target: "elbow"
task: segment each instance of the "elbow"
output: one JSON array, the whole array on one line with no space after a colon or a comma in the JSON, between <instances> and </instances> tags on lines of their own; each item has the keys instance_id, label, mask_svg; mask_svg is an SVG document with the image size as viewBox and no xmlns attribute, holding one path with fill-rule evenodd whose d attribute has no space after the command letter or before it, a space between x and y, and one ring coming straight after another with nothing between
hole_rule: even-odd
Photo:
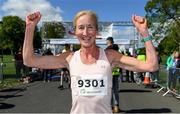
<instances>
[{"instance_id":1,"label":"elbow","mask_svg":"<svg viewBox=\"0 0 180 114\"><path fill-rule=\"evenodd\" d=\"M32 65L30 61L25 59L24 58L23 63L24 65L28 67L32 67Z\"/></svg>"},{"instance_id":2,"label":"elbow","mask_svg":"<svg viewBox=\"0 0 180 114\"><path fill-rule=\"evenodd\" d=\"M28 62L23 60L23 64L28 67L29 67L33 66Z\"/></svg>"},{"instance_id":3,"label":"elbow","mask_svg":"<svg viewBox=\"0 0 180 114\"><path fill-rule=\"evenodd\" d=\"M23 56L23 63L24 65L29 67L33 67L33 65L32 62L33 64L32 59L34 57L31 57Z\"/></svg>"},{"instance_id":4,"label":"elbow","mask_svg":"<svg viewBox=\"0 0 180 114\"><path fill-rule=\"evenodd\" d=\"M159 70L159 65L157 64L153 64L155 65L150 65L149 72L154 72L158 70Z\"/></svg>"}]
</instances>

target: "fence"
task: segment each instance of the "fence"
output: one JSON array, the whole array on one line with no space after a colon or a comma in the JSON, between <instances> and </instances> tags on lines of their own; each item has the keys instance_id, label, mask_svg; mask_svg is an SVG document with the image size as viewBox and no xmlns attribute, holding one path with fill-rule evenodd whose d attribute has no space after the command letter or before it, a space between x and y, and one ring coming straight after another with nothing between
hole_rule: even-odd
<instances>
[{"instance_id":1,"label":"fence","mask_svg":"<svg viewBox=\"0 0 180 114\"><path fill-rule=\"evenodd\" d=\"M0 84L3 80L3 63L0 63Z\"/></svg>"},{"instance_id":2,"label":"fence","mask_svg":"<svg viewBox=\"0 0 180 114\"><path fill-rule=\"evenodd\" d=\"M1 62L0 65L0 80L3 81L3 79L8 78L13 78L11 77L16 78L17 78L16 74L15 63L13 62Z\"/></svg>"},{"instance_id":3,"label":"fence","mask_svg":"<svg viewBox=\"0 0 180 114\"><path fill-rule=\"evenodd\" d=\"M12 61L10 62L0 62L0 83L5 79L10 78L14 78L19 79L23 77L30 77L34 80L42 80L43 78L43 69L34 68L26 67L25 64L24 66L22 61ZM54 69L52 73L51 79L52 78L58 78L60 77L59 75L59 71L60 73L61 69Z\"/></svg>"},{"instance_id":4,"label":"fence","mask_svg":"<svg viewBox=\"0 0 180 114\"><path fill-rule=\"evenodd\" d=\"M178 98L180 95L180 69L178 68L171 69L167 70L166 66L160 66L159 73L159 75L157 83L161 88L156 92L160 92L161 90L165 90L165 93L162 95L165 96L169 93L176 95Z\"/></svg>"}]
</instances>

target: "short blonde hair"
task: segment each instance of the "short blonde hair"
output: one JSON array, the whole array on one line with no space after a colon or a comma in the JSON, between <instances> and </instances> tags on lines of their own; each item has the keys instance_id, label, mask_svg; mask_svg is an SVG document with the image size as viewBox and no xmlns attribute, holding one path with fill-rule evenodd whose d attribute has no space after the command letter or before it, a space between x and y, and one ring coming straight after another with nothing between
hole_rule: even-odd
<instances>
[{"instance_id":1,"label":"short blonde hair","mask_svg":"<svg viewBox=\"0 0 180 114\"><path fill-rule=\"evenodd\" d=\"M92 18L95 23L96 28L98 31L98 17L95 12L94 12L90 10L85 10L78 12L75 16L73 22L74 30L76 27L76 23L78 19L82 16L87 15L91 16Z\"/></svg>"},{"instance_id":2,"label":"short blonde hair","mask_svg":"<svg viewBox=\"0 0 180 114\"><path fill-rule=\"evenodd\" d=\"M179 52L178 51L174 51L172 55L174 57L175 57L179 56Z\"/></svg>"}]
</instances>

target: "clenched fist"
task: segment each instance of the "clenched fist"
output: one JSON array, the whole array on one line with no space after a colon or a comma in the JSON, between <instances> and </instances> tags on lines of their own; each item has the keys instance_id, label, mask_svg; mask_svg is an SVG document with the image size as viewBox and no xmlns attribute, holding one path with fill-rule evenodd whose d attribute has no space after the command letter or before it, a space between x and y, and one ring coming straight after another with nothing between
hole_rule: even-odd
<instances>
[{"instance_id":1,"label":"clenched fist","mask_svg":"<svg viewBox=\"0 0 180 114\"><path fill-rule=\"evenodd\" d=\"M146 18L139 16L133 15L132 17L132 21L140 34L143 36L141 37L147 37L148 35L147 21Z\"/></svg>"},{"instance_id":2,"label":"clenched fist","mask_svg":"<svg viewBox=\"0 0 180 114\"><path fill-rule=\"evenodd\" d=\"M40 20L41 19L41 15L39 11L38 11L36 12L35 12L26 16L26 27L30 27L31 26L35 27Z\"/></svg>"}]
</instances>

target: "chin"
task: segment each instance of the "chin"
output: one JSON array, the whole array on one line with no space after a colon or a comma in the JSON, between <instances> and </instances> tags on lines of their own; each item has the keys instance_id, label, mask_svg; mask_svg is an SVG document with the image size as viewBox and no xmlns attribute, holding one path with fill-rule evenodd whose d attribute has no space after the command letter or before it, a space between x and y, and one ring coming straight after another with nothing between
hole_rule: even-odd
<instances>
[{"instance_id":1,"label":"chin","mask_svg":"<svg viewBox=\"0 0 180 114\"><path fill-rule=\"evenodd\" d=\"M82 43L82 46L86 48L92 47L94 44L90 44Z\"/></svg>"},{"instance_id":2,"label":"chin","mask_svg":"<svg viewBox=\"0 0 180 114\"><path fill-rule=\"evenodd\" d=\"M82 45L83 47L88 48L92 47L92 45Z\"/></svg>"}]
</instances>

